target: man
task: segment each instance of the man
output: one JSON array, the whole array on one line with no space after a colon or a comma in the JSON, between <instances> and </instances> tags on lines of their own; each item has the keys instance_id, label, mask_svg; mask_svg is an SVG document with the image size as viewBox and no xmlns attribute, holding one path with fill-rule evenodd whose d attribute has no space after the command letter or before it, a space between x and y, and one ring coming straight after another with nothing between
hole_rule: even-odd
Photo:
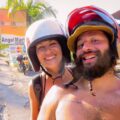
<instances>
[{"instance_id":1,"label":"man","mask_svg":"<svg viewBox=\"0 0 120 120\"><path fill-rule=\"evenodd\" d=\"M69 35L68 42L68 46L71 51L75 54L75 62L76 66L73 71L74 76L74 80L65 85L67 88L59 86L54 86L49 92L45 98L43 103L41 109L38 120L120 120L120 82L118 78L114 75L114 71L113 69L116 64L116 59L118 58L118 54L116 46L117 34L118 31L116 22L114 20L108 13L101 9L93 6L85 6L87 7L78 8L74 10L69 14L67 22L67 28Z\"/></svg>"}]
</instances>

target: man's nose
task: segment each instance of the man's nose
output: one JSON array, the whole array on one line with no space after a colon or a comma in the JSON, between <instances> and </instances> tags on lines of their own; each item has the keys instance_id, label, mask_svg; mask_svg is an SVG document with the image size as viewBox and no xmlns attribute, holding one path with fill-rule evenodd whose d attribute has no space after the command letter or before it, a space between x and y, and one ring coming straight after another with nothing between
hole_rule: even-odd
<instances>
[{"instance_id":1,"label":"man's nose","mask_svg":"<svg viewBox=\"0 0 120 120\"><path fill-rule=\"evenodd\" d=\"M85 51L85 52L93 49L93 45L91 43L85 42L83 46L82 50Z\"/></svg>"}]
</instances>

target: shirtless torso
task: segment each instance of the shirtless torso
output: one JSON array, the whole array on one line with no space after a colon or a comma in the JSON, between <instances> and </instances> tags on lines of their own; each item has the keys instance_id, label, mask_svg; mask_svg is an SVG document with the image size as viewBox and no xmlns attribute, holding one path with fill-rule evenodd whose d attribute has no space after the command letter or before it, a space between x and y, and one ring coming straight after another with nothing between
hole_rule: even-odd
<instances>
[{"instance_id":1,"label":"shirtless torso","mask_svg":"<svg viewBox=\"0 0 120 120\"><path fill-rule=\"evenodd\" d=\"M108 80L106 80L108 82L101 83L104 85L97 84L99 83L99 79L95 84L93 83L94 86L96 84L97 87L94 87L95 94L96 96L91 95L89 90L88 87L81 87L81 83L77 83L75 84L79 87L78 88L77 90L73 88L65 89L61 87L57 86L54 86L50 91L46 97L42 106L42 108L38 120L81 120L119 120L120 118L120 83L119 79L113 78L110 76ZM103 79L104 81L106 77L107 79L107 76ZM50 96L52 95L52 97L50 100ZM110 82L111 80L111 84ZM106 89L105 87L106 85ZM101 90L100 88L101 86ZM54 93L54 97L53 95Z\"/></svg>"},{"instance_id":2,"label":"shirtless torso","mask_svg":"<svg viewBox=\"0 0 120 120\"><path fill-rule=\"evenodd\" d=\"M84 92L80 90L78 90L78 91L72 94L69 94L64 97L59 103L56 111L56 116L57 120L119 120L120 118L120 90L116 91L110 91L106 93L95 93L97 94L96 96L92 96L91 94L86 91L87 92Z\"/></svg>"}]
</instances>

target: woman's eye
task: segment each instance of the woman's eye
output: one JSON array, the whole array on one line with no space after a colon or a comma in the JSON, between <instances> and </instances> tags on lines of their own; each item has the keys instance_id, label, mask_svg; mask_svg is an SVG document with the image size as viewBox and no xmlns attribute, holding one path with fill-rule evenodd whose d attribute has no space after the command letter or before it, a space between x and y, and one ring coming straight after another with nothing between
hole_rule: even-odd
<instances>
[{"instance_id":1,"label":"woman's eye","mask_svg":"<svg viewBox=\"0 0 120 120\"><path fill-rule=\"evenodd\" d=\"M57 44L58 43L54 42L49 45L51 46L56 46Z\"/></svg>"},{"instance_id":2,"label":"woman's eye","mask_svg":"<svg viewBox=\"0 0 120 120\"><path fill-rule=\"evenodd\" d=\"M43 51L44 49L44 47L43 46L39 46L38 48L37 46L37 51Z\"/></svg>"}]
</instances>

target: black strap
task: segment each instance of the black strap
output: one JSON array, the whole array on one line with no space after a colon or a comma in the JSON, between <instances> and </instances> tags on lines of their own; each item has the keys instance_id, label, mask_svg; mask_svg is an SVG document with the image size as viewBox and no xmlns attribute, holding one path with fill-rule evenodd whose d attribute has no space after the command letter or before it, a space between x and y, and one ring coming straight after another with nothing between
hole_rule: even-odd
<instances>
[{"instance_id":1,"label":"black strap","mask_svg":"<svg viewBox=\"0 0 120 120\"><path fill-rule=\"evenodd\" d=\"M40 107L41 105L41 104L45 95L46 79L45 76L39 75L37 76L35 76L32 81L33 87L33 89L34 91ZM72 74L72 69L69 67L67 67L68 71ZM39 109L40 109L40 108L39 107Z\"/></svg>"},{"instance_id":2,"label":"black strap","mask_svg":"<svg viewBox=\"0 0 120 120\"><path fill-rule=\"evenodd\" d=\"M39 105L40 107L44 96L43 85L44 87L42 77L39 75L40 76L35 76L37 77L33 78L32 83L33 85L33 89L37 98Z\"/></svg>"}]
</instances>

